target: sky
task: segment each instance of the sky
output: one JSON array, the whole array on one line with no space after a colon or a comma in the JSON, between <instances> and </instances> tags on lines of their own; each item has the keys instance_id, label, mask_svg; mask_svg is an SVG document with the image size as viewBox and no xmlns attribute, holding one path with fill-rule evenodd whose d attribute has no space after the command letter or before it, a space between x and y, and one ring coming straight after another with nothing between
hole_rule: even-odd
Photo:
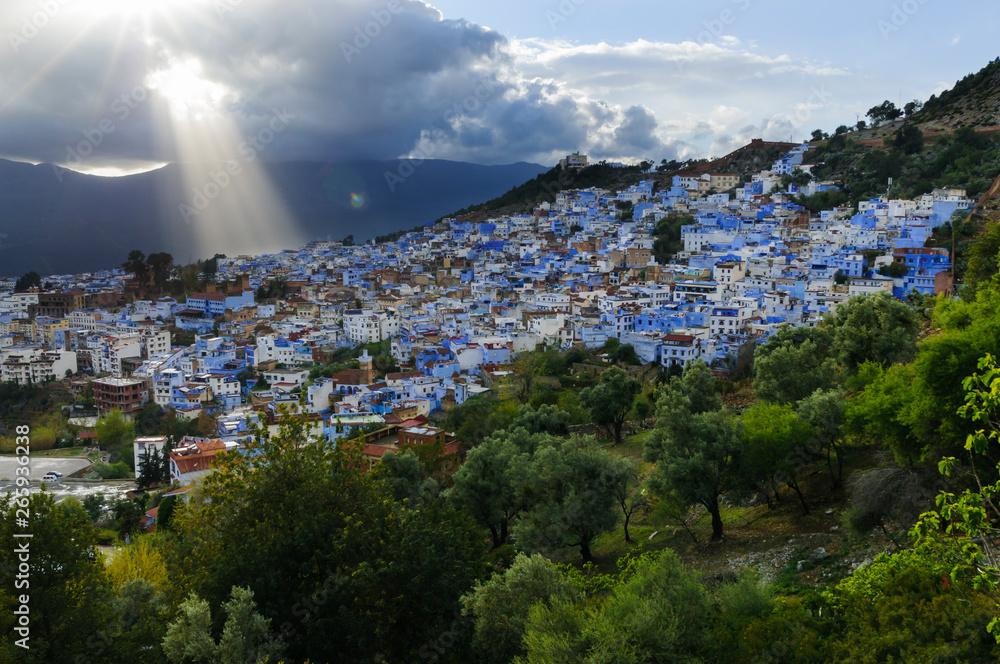
<instances>
[{"instance_id":1,"label":"sky","mask_svg":"<svg viewBox=\"0 0 1000 664\"><path fill-rule=\"evenodd\" d=\"M226 162L435 158L493 164L526 161L548 165L577 149L595 160L665 159L720 156L758 136L770 140L806 140L813 131L852 123L886 98L901 104L939 92L996 57L995 37L1000 8L996 3L930 0L857 1L713 0L681 3L670 0L506 0L502 2L383 0L5 0L0 7L0 157L57 164L87 173L118 175L172 162Z\"/></svg>"}]
</instances>

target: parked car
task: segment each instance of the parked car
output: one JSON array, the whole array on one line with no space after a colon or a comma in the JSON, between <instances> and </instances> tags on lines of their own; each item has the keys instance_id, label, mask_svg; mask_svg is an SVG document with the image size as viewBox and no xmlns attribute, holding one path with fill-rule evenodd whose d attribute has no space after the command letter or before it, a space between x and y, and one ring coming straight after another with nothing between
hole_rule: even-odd
<instances>
[{"instance_id":1,"label":"parked car","mask_svg":"<svg viewBox=\"0 0 1000 664\"><path fill-rule=\"evenodd\" d=\"M55 471L48 471L42 478L43 481L54 481L59 479L63 477L62 473Z\"/></svg>"}]
</instances>

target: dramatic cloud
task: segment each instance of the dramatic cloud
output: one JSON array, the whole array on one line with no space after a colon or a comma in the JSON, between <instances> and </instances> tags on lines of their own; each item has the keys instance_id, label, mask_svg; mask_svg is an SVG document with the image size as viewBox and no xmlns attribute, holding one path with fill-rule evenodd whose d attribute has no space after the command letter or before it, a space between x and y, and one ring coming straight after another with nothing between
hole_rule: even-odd
<instances>
[{"instance_id":1,"label":"dramatic cloud","mask_svg":"<svg viewBox=\"0 0 1000 664\"><path fill-rule=\"evenodd\" d=\"M0 52L0 155L36 161L50 161L88 170L175 161L224 160L239 152L242 141L260 139L254 155L266 160L384 159L412 155L490 163L529 161L548 163L577 148L599 159L694 157L732 145L749 132L767 137L808 136L801 107L813 122L822 110L836 111L834 92L818 103L813 92L846 72L822 63L796 62L786 56L764 56L725 36L711 44L635 42L617 46L514 40L471 22L446 19L432 6L416 0L377 2L354 0L92 0L6 0L0 11L5 40ZM768 110L778 109L755 127L747 120ZM275 113L287 119L274 128Z\"/></svg>"}]
</instances>

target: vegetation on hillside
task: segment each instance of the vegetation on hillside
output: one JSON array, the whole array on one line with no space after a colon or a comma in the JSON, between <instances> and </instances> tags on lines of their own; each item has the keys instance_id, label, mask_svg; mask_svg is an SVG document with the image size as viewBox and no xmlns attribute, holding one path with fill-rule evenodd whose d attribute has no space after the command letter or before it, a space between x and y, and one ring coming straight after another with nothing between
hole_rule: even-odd
<instances>
[{"instance_id":1,"label":"vegetation on hillside","mask_svg":"<svg viewBox=\"0 0 1000 664\"><path fill-rule=\"evenodd\" d=\"M980 241L970 243L966 297L898 301L884 294L852 298L814 328L782 329L756 351L751 379L738 383L720 379L701 361L675 373L641 365L633 347L613 342L598 350L541 348L520 355L491 391L448 409L437 421L463 441L465 461L451 476L422 449L390 454L372 471L355 443L306 444L306 418L284 413L276 435L256 427L247 453L220 454L217 467L185 504L156 492L112 504L19 491L0 499L0 537L31 532L30 651L18 647L17 553L7 546L0 562L0 661L63 662L518 662L980 662L1000 657L996 558L1000 401L1000 232L991 224ZM845 191L807 202L821 207L875 195L891 176L895 194L915 195L936 186L986 187L1000 155L981 135L966 129L926 146L913 126L900 126L887 149L867 149L838 132L820 151L822 175L842 174ZM99 420L98 435L117 455L103 472L118 475L136 433L210 431L210 419L186 423L150 407L131 422L114 412ZM65 398L55 385L0 389L3 414L31 412L34 443L74 434L61 413L43 410ZM655 229L659 254L675 250L684 216L667 216ZM311 378L354 367L360 349L336 353ZM368 346L379 372L395 368L386 344ZM160 507L157 533L141 534L139 522L152 507ZM162 458L138 471L144 485L162 479ZM544 177L516 196L549 196ZM976 223L955 218L955 235L972 238ZM95 546L128 536L106 559ZM959 92L982 88L981 76Z\"/></svg>"},{"instance_id":2,"label":"vegetation on hillside","mask_svg":"<svg viewBox=\"0 0 1000 664\"><path fill-rule=\"evenodd\" d=\"M733 406L731 388L699 363L654 383L634 378L647 368L630 364L614 345L596 352L547 349L525 354L509 391L476 397L444 414L444 423L470 446L464 463L452 477L411 451L388 456L375 472L364 473L357 448L302 444L306 421L286 415L279 433L251 443L251 454L224 455L217 470L188 504L161 500L119 501L108 511L70 499L56 505L45 495L24 497L32 516L33 551L53 556L58 573L36 579L47 600L33 606L33 649L18 661L217 661L223 651L253 661L978 661L997 656L997 643L986 629L1000 609L981 585L995 578L969 544L994 514L971 472L987 487L999 456L990 424L997 406L991 396L997 369L979 360L1000 348L1000 277L983 282L974 300L934 300L929 326L906 304L881 296L854 298L817 329L783 330L758 352L751 386L758 401ZM876 556L851 574L835 573L838 551L811 556L808 548L790 561L778 580L716 567L745 537L766 539L739 515L752 511L761 527L778 517L783 523L813 523L819 505L843 505L846 551L879 538L900 551ZM115 554L134 563L106 565L87 552L108 528L135 541ZM155 501L166 516L156 535L139 535L138 522ZM115 414L100 423L103 437L126 440L133 433ZM10 565L0 565L2 601L12 603ZM920 513L935 510L934 497L944 487L952 494L907 537ZM8 497L0 530L13 524L20 498ZM14 656L9 610L3 620L5 656ZM102 633L108 636L96 645L64 631ZM633 435L656 403L652 430ZM966 525L943 532L935 518ZM677 528L679 534L651 540L649 534ZM944 455L949 478L937 473L937 462Z\"/></svg>"},{"instance_id":3,"label":"vegetation on hillside","mask_svg":"<svg viewBox=\"0 0 1000 664\"><path fill-rule=\"evenodd\" d=\"M810 154L810 159L820 164L812 171L818 180L833 180L839 183L840 191L821 193L801 200L813 213L842 204L854 205L859 201L884 195L888 192L892 197L913 198L937 188L963 188L972 198L984 192L1000 171L1000 145L967 127L937 138L928 146L918 137L916 146L909 125L905 125L885 149L867 147L843 135L835 136ZM889 178L893 181L890 189Z\"/></svg>"}]
</instances>

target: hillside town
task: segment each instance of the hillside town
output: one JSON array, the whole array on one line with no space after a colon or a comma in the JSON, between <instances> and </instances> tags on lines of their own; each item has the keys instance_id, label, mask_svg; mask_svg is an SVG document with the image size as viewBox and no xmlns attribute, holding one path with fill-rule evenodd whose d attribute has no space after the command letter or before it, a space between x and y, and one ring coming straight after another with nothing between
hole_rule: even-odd
<instances>
[{"instance_id":1,"label":"hillside town","mask_svg":"<svg viewBox=\"0 0 1000 664\"><path fill-rule=\"evenodd\" d=\"M932 231L972 204L962 189L937 190L913 200L878 198L812 215L795 200L837 186L811 179L803 157L811 147L805 142L748 179L728 172L673 177L670 188L655 190L652 178L621 191L572 188L572 172L587 165L586 155L569 155L563 162L569 184L532 212L475 222L447 218L383 244L348 245L324 240L272 255L219 257L216 278L184 298L138 299L135 276L119 269L92 274L47 276L44 288L14 293L15 278L0 282L0 379L25 385L70 377L74 392L91 387L97 412L135 414L152 402L193 419L206 412L218 421L218 436L189 441L171 453L171 479L185 485L208 468L204 460L247 437L247 418L273 420L283 406L300 407L321 424L316 432L332 442L356 432L392 426L390 443L365 448L373 463L400 441L438 440L454 447L453 437L427 423L431 415L485 391L509 391L512 363L519 353L545 347L600 349L610 338L632 346L641 362L672 370L701 358L720 376L747 371L756 345L784 325L814 325L852 295L884 291L902 299L911 293L934 294L952 289L949 251L924 246ZM383 342L400 371L379 374L366 350L356 368L310 379L310 369L327 363L336 349ZM671 216L690 215L670 260L656 260L657 225ZM261 286L280 280L287 295L258 299ZM191 345L177 344L178 333L191 334Z\"/></svg>"}]
</instances>

